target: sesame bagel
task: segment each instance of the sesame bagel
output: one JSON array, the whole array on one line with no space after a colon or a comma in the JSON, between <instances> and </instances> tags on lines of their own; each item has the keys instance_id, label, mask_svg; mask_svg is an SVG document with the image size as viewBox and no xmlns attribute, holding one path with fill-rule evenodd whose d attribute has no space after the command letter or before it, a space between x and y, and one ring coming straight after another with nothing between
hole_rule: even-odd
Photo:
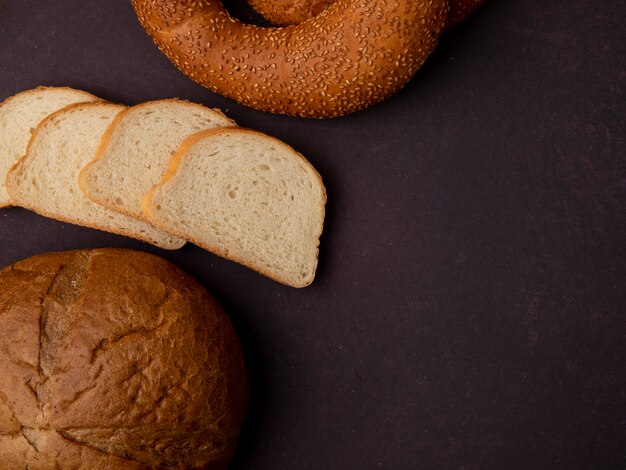
<instances>
[{"instance_id":1,"label":"sesame bagel","mask_svg":"<svg viewBox=\"0 0 626 470\"><path fill-rule=\"evenodd\" d=\"M311 17L320 13L333 3L336 0L249 0L250 5L261 15L267 20L276 25L289 25L302 23ZM450 12L446 24L446 29L455 25L462 21L478 7L484 0L449 0L450 8Z\"/></svg>"},{"instance_id":2,"label":"sesame bagel","mask_svg":"<svg viewBox=\"0 0 626 470\"><path fill-rule=\"evenodd\" d=\"M449 6L447 0L339 0L318 15L300 24L282 28L265 28L244 24L230 16L218 0L131 0L141 23L156 44L175 65L197 83L247 106L270 112L304 117L327 118L348 114L380 102L402 88L421 66L434 48L448 16Z\"/></svg>"}]
</instances>

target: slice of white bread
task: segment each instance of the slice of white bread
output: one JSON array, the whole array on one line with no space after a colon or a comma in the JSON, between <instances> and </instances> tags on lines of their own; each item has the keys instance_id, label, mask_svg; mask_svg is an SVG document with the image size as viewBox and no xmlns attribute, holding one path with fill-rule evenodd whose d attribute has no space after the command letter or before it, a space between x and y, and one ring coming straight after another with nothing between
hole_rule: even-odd
<instances>
[{"instance_id":1,"label":"slice of white bread","mask_svg":"<svg viewBox=\"0 0 626 470\"><path fill-rule=\"evenodd\" d=\"M79 187L89 198L109 208L140 219L145 219L141 206L141 201L144 194L160 181L167 169L168 162L186 137L204 129L236 125L218 110L207 108L201 105L176 99L170 99L144 103L127 109L116 118L108 130L92 162L81 171L79 178Z\"/></svg>"},{"instance_id":2,"label":"slice of white bread","mask_svg":"<svg viewBox=\"0 0 626 470\"><path fill-rule=\"evenodd\" d=\"M170 161L168 170L161 183L150 190L143 199L143 209L151 222L164 230L187 239L207 250L245 265L279 282L295 287L305 287L313 281L317 265L319 238L322 232L325 212L326 192L320 176L303 156L281 141L258 132L239 128L203 131L188 138Z\"/></svg>"},{"instance_id":3,"label":"slice of white bread","mask_svg":"<svg viewBox=\"0 0 626 470\"><path fill-rule=\"evenodd\" d=\"M78 172L90 161L105 131L117 114L127 107L105 102L76 104L66 107L43 120L34 131L26 153L8 172L6 183L10 195L15 204L52 218L143 240L165 249L178 249L186 242L161 231L146 222L134 219L103 207L86 198L78 188Z\"/></svg>"},{"instance_id":4,"label":"slice of white bread","mask_svg":"<svg viewBox=\"0 0 626 470\"><path fill-rule=\"evenodd\" d=\"M6 190L5 181L7 172L16 161L23 156L33 131L42 120L52 113L73 103L99 101L98 97L83 91L65 87L40 87L19 93L5 100L0 106L0 208L12 205L10 197Z\"/></svg>"}]
</instances>

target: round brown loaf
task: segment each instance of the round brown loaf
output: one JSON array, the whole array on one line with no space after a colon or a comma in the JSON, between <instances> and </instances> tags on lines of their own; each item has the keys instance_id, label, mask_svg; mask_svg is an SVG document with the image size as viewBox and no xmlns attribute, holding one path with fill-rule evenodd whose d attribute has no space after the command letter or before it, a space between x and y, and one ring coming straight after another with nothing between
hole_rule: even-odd
<instances>
[{"instance_id":1,"label":"round brown loaf","mask_svg":"<svg viewBox=\"0 0 626 470\"><path fill-rule=\"evenodd\" d=\"M434 48L445 23L450 8L445 0L338 0L318 15L300 24L283 28L264 28L243 24L230 16L218 0L131 0L141 23L157 45L177 67L198 83L248 106L266 111L306 117L325 118L348 114L381 101L398 91L416 72Z\"/></svg>"},{"instance_id":2,"label":"round brown loaf","mask_svg":"<svg viewBox=\"0 0 626 470\"><path fill-rule=\"evenodd\" d=\"M0 468L65 469L225 468L235 448L247 401L247 378L239 344L227 317L211 296L193 279L168 262L152 255L125 250L100 249L38 255L0 271Z\"/></svg>"},{"instance_id":3,"label":"round brown loaf","mask_svg":"<svg viewBox=\"0 0 626 470\"><path fill-rule=\"evenodd\" d=\"M276 25L288 25L299 24L320 13L337 0L249 0L249 2L254 9L267 20ZM446 29L453 26L462 21L478 7L484 0L449 0L450 8L450 12L446 24Z\"/></svg>"}]
</instances>

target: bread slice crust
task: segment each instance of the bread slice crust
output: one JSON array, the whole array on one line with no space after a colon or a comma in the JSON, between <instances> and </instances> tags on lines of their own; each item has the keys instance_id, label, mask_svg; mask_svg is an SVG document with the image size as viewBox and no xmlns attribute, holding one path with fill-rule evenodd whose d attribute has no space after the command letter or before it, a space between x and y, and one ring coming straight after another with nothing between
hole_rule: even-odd
<instances>
[{"instance_id":1,"label":"bread slice crust","mask_svg":"<svg viewBox=\"0 0 626 470\"><path fill-rule=\"evenodd\" d=\"M41 117L42 120L53 112L66 106L66 105L81 102L86 102L103 101L102 99L92 94L85 91L68 87L52 87L40 86L35 88L23 91L5 99L0 105L0 148L2 148L2 140L8 140L8 136L2 135L6 132L20 132L21 135L15 138L23 141L23 148L12 150L18 152L18 157L17 159L10 155L4 153L0 155L0 208L4 208L11 207L13 204L6 190L5 181L7 173L11 167L25 152L30 135L28 136L23 135L24 129L15 129L15 121L7 122L2 122L8 119L5 114L12 111L20 111L19 107L23 106L22 101L26 101L32 98L34 100L41 100L45 94L54 93L67 93L73 95L74 99L64 100L63 105L59 107L53 107L52 112L45 112ZM37 122L32 122L28 130L30 134L40 121L37 117ZM9 149L3 149L5 153Z\"/></svg>"},{"instance_id":2,"label":"bread slice crust","mask_svg":"<svg viewBox=\"0 0 626 470\"><path fill-rule=\"evenodd\" d=\"M64 208L56 208L46 207L44 202L38 203L23 193L24 178L30 178L41 186L36 193L45 198L44 191L59 191L45 186L45 181L35 174L28 175L31 166L36 160L45 158L40 149L55 131L59 132L55 125L67 117L71 118L72 113L95 113L105 111L109 113L124 112L125 106L102 101L87 103L76 103L51 114L36 126L25 153L12 167L7 174L7 188L15 204L49 218L137 239L168 250L174 250L182 247L186 241L162 231L144 221L140 221L100 206L85 197L77 187L65 186L68 193L64 196L85 210L85 214L74 214ZM66 155L60 155L61 149L54 148L45 151L47 156L51 152L57 152L57 158ZM63 163L74 164L74 160ZM64 145L72 143L60 141ZM108 223L102 217L108 217Z\"/></svg>"},{"instance_id":3,"label":"bread slice crust","mask_svg":"<svg viewBox=\"0 0 626 470\"><path fill-rule=\"evenodd\" d=\"M168 164L168 169L160 182L147 192L142 201L142 209L151 223L163 230L186 239L210 252L248 267L280 283L297 288L306 287L312 283L317 268L319 240L322 233L325 215L326 193L321 176L304 156L280 140L257 131L243 128L227 128L202 131L192 135L185 140ZM315 256L308 267L309 273L304 277L288 276L275 269L271 269L248 257L220 246L207 240L196 236L184 230L180 225L166 222L159 217L155 199L158 193L168 191L168 185L172 183L184 162L185 158L194 147L206 140L220 137L233 135L255 137L263 139L277 146L288 149L299 162L304 164L311 179L311 188L319 193L316 202L317 207L307 208L312 213L319 214L315 224L315 229L307 235L307 241L314 246ZM205 209L210 212L211 207Z\"/></svg>"},{"instance_id":4,"label":"bread slice crust","mask_svg":"<svg viewBox=\"0 0 626 470\"><path fill-rule=\"evenodd\" d=\"M165 158L150 158L150 165L155 165L159 172L158 178L148 175L132 175L138 178L146 178L142 185L146 187L141 190L138 198L127 192L122 193L123 197L110 193L111 186L106 184L101 187L95 181L104 174L108 175L119 168L112 160L119 157L108 155L111 145L117 145L113 140L123 132L122 126L136 115L143 112L147 109L161 105L174 104L183 106L188 109L205 113L210 112L211 118L215 120L218 127L236 127L236 123L224 115L221 110L209 108L199 104L176 98L172 98L142 103L128 108L117 116L106 131L92 161L83 168L78 177L79 187L86 196L95 202L117 212L149 222L141 208L141 199L148 190L161 179L167 168L171 153ZM134 201L130 203L119 203L118 198L125 201L128 196ZM173 152L177 149L185 137L171 147ZM113 176L118 182L120 176ZM185 134L187 136L194 133L193 131Z\"/></svg>"}]
</instances>

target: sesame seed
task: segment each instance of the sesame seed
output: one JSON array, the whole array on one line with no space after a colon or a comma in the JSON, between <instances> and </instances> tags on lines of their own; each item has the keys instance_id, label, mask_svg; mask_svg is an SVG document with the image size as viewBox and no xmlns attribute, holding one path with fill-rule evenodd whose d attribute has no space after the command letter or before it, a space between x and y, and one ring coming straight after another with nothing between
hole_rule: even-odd
<instances>
[{"instance_id":1,"label":"sesame seed","mask_svg":"<svg viewBox=\"0 0 626 470\"><path fill-rule=\"evenodd\" d=\"M245 105L271 112L308 117L325 118L348 114L371 105L388 97L404 85L416 72L434 48L447 19L449 6L447 0L338 0L322 14L294 26L265 28L244 24L232 18L219 2L195 0L131 0L142 25L158 46L175 65L197 82ZM285 0L252 0L253 4L272 4L278 12ZM476 2L481 0L454 0L458 3ZM319 0L311 0L306 4L314 4Z\"/></svg>"}]
</instances>

